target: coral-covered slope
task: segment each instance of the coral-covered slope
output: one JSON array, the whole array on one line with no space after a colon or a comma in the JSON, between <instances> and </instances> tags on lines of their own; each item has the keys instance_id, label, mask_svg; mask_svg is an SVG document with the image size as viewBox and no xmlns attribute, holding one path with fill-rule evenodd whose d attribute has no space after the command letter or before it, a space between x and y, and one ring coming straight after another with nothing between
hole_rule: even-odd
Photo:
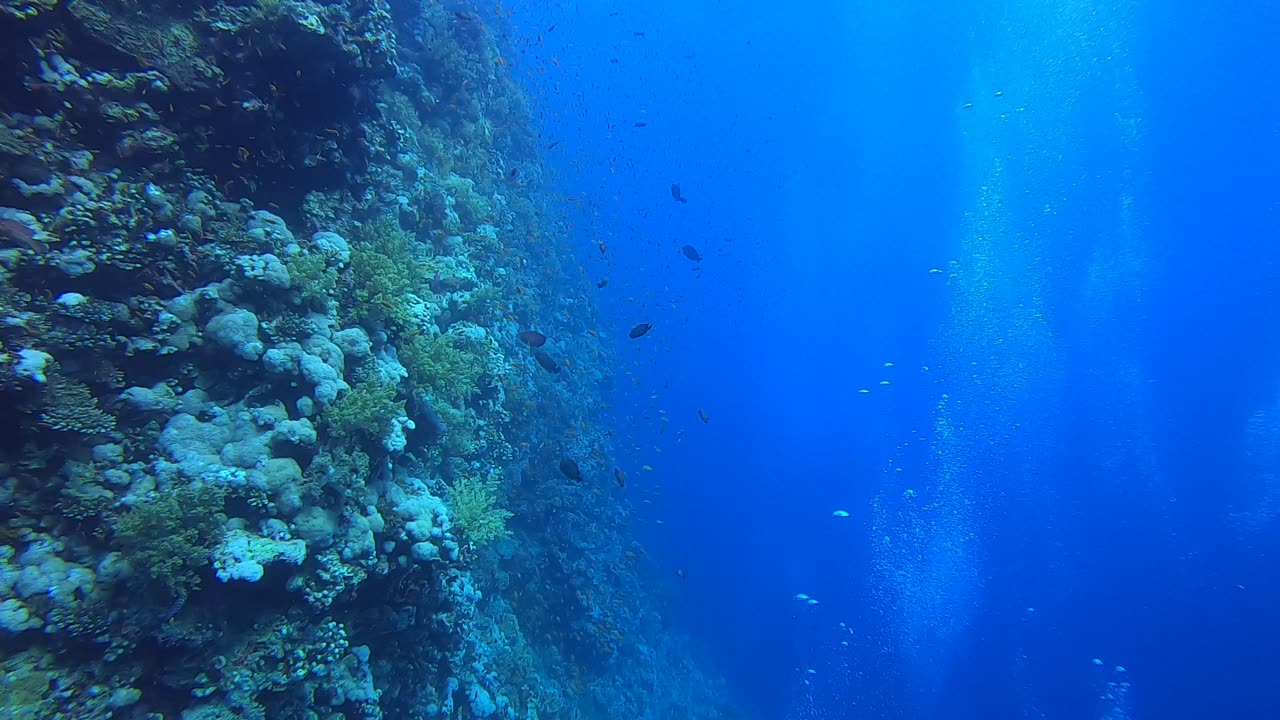
<instances>
[{"instance_id":1,"label":"coral-covered slope","mask_svg":"<svg viewBox=\"0 0 1280 720\"><path fill-rule=\"evenodd\" d=\"M0 585L0 715L17 718L694 718L727 715L719 687L663 626L641 550L627 538L625 505L608 490L611 447L597 420L610 353L591 332L593 308L550 229L523 91L505 75L496 39L481 16L429 2L251 0L213 3L148 0L2 0L0 10L0 329ZM516 334L534 326L551 337L538 359ZM565 456L580 464L585 482L570 480L556 469Z\"/></svg>"}]
</instances>

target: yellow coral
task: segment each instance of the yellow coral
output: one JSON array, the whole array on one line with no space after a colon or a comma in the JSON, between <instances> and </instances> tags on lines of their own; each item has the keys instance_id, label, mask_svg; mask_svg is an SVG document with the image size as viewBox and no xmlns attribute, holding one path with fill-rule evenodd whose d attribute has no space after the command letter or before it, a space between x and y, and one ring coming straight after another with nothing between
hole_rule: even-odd
<instances>
[{"instance_id":1,"label":"yellow coral","mask_svg":"<svg viewBox=\"0 0 1280 720\"><path fill-rule=\"evenodd\" d=\"M499 488L499 480L492 478L485 479L467 475L456 481L452 486L450 502L454 523L463 530L473 543L480 545L509 536L511 532L506 525L506 521L514 515L510 511L495 506L498 500Z\"/></svg>"}]
</instances>

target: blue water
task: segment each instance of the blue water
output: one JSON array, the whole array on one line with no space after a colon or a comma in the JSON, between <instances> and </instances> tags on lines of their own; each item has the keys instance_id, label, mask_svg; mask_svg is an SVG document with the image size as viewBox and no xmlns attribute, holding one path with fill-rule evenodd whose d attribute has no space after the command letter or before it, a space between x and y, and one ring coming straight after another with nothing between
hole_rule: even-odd
<instances>
[{"instance_id":1,"label":"blue water","mask_svg":"<svg viewBox=\"0 0 1280 720\"><path fill-rule=\"evenodd\" d=\"M10 3L0 13L0 400L0 718L610 720L1176 720L1280 718L1280 581L1274 556L1280 544L1280 182L1279 5L1258 0L1192 8L1145 0L896 3L561 0L78 0Z\"/></svg>"},{"instance_id":2,"label":"blue water","mask_svg":"<svg viewBox=\"0 0 1280 720\"><path fill-rule=\"evenodd\" d=\"M1280 717L1272 685L1280 662L1274 522L1241 522L1238 515L1261 502L1257 442L1248 418L1277 404L1277 240L1280 236L1280 99L1273 89L1280 7L1261 1L1190 10L1161 3L932 3L895 9L883 3L510 3L516 71L532 84L549 159L566 191L587 201L563 204L585 275L610 280L598 295L619 362L611 419L636 506L635 528L676 585L681 619L758 718ZM1131 683L1122 702L1099 699L1115 679ZM656 324L650 336L630 341L624 332L639 321ZM679 252L687 242L705 257L698 267ZM679 182L688 204L672 201L670 184Z\"/></svg>"}]
</instances>

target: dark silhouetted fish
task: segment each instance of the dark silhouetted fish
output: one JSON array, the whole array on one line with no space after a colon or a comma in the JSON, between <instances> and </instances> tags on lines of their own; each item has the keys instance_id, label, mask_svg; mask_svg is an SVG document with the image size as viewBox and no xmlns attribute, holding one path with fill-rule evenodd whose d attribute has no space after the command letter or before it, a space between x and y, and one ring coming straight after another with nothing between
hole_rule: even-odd
<instances>
[{"instance_id":1,"label":"dark silhouetted fish","mask_svg":"<svg viewBox=\"0 0 1280 720\"><path fill-rule=\"evenodd\" d=\"M601 255L603 255L607 253L608 246L606 241L602 241L598 244Z\"/></svg>"},{"instance_id":2,"label":"dark silhouetted fish","mask_svg":"<svg viewBox=\"0 0 1280 720\"><path fill-rule=\"evenodd\" d=\"M696 248L691 245L685 245L680 249L684 256L693 261L698 262L702 261L702 257Z\"/></svg>"},{"instance_id":3,"label":"dark silhouetted fish","mask_svg":"<svg viewBox=\"0 0 1280 720\"><path fill-rule=\"evenodd\" d=\"M447 426L427 399L423 396L416 394L411 394L410 406L411 414L415 421L415 435L428 443L435 443L441 440L447 431Z\"/></svg>"},{"instance_id":4,"label":"dark silhouetted fish","mask_svg":"<svg viewBox=\"0 0 1280 720\"><path fill-rule=\"evenodd\" d=\"M615 466L614 473L615 481L619 487L625 487L626 481L626 476L624 472L619 468Z\"/></svg>"},{"instance_id":5,"label":"dark silhouetted fish","mask_svg":"<svg viewBox=\"0 0 1280 720\"><path fill-rule=\"evenodd\" d=\"M699 416L703 423L705 424L709 423L709 417L705 411L701 408L699 408L698 411Z\"/></svg>"},{"instance_id":6,"label":"dark silhouetted fish","mask_svg":"<svg viewBox=\"0 0 1280 720\"><path fill-rule=\"evenodd\" d=\"M596 287L601 289L605 287L609 282L607 278L603 278L596 283Z\"/></svg>"},{"instance_id":7,"label":"dark silhouetted fish","mask_svg":"<svg viewBox=\"0 0 1280 720\"><path fill-rule=\"evenodd\" d=\"M22 247L41 255L49 250L48 246L37 237L36 231L21 222L9 219L2 219L0 223L0 245L7 247Z\"/></svg>"},{"instance_id":8,"label":"dark silhouetted fish","mask_svg":"<svg viewBox=\"0 0 1280 720\"><path fill-rule=\"evenodd\" d=\"M674 182L671 186L671 194L674 200L683 203L687 203L688 201L683 194L680 185Z\"/></svg>"},{"instance_id":9,"label":"dark silhouetted fish","mask_svg":"<svg viewBox=\"0 0 1280 720\"><path fill-rule=\"evenodd\" d=\"M634 339L642 337L650 331L653 327L653 323L640 323L632 328L629 333L629 338Z\"/></svg>"},{"instance_id":10,"label":"dark silhouetted fish","mask_svg":"<svg viewBox=\"0 0 1280 720\"><path fill-rule=\"evenodd\" d=\"M565 457L560 460L559 465L560 472L567 478L579 482L584 482L584 477L577 463L571 458Z\"/></svg>"},{"instance_id":11,"label":"dark silhouetted fish","mask_svg":"<svg viewBox=\"0 0 1280 720\"><path fill-rule=\"evenodd\" d=\"M561 368L551 356L544 351L540 350L534 350L534 356L538 364L545 370L554 374L560 374Z\"/></svg>"},{"instance_id":12,"label":"dark silhouetted fish","mask_svg":"<svg viewBox=\"0 0 1280 720\"><path fill-rule=\"evenodd\" d=\"M634 127L638 128L642 128L647 127L648 123L646 122L634 122Z\"/></svg>"},{"instance_id":13,"label":"dark silhouetted fish","mask_svg":"<svg viewBox=\"0 0 1280 720\"><path fill-rule=\"evenodd\" d=\"M520 341L533 348L539 348L546 344L547 338L544 334L536 331L527 330L518 333L517 337Z\"/></svg>"}]
</instances>

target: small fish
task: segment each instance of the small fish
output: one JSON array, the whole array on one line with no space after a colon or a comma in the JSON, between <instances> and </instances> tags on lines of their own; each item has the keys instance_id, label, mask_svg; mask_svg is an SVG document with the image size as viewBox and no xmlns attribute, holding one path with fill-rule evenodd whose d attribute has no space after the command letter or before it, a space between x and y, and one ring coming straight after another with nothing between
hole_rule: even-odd
<instances>
[{"instance_id":1,"label":"small fish","mask_svg":"<svg viewBox=\"0 0 1280 720\"><path fill-rule=\"evenodd\" d=\"M798 593L794 596L796 600L806 601L811 597L804 593Z\"/></svg>"},{"instance_id":2,"label":"small fish","mask_svg":"<svg viewBox=\"0 0 1280 720\"><path fill-rule=\"evenodd\" d=\"M653 323L640 323L633 327L628 334L629 338L636 339L646 335L653 327Z\"/></svg>"},{"instance_id":3,"label":"small fish","mask_svg":"<svg viewBox=\"0 0 1280 720\"><path fill-rule=\"evenodd\" d=\"M600 289L604 288L609 282L607 278L603 278L597 282L596 285L597 288Z\"/></svg>"},{"instance_id":4,"label":"small fish","mask_svg":"<svg viewBox=\"0 0 1280 720\"><path fill-rule=\"evenodd\" d=\"M534 350L534 356L536 361L543 369L554 374L559 374L562 370L552 357L544 351L540 350Z\"/></svg>"},{"instance_id":5,"label":"small fish","mask_svg":"<svg viewBox=\"0 0 1280 720\"><path fill-rule=\"evenodd\" d=\"M634 31L632 36L639 37L645 37L645 32L643 31Z\"/></svg>"},{"instance_id":6,"label":"small fish","mask_svg":"<svg viewBox=\"0 0 1280 720\"><path fill-rule=\"evenodd\" d=\"M673 183L671 186L671 194L674 200L678 202L684 203L688 202L687 198L683 195L681 187L678 183Z\"/></svg>"},{"instance_id":7,"label":"small fish","mask_svg":"<svg viewBox=\"0 0 1280 720\"><path fill-rule=\"evenodd\" d=\"M819 604L819 601L811 598L807 600L807 604L811 606L815 606Z\"/></svg>"},{"instance_id":8,"label":"small fish","mask_svg":"<svg viewBox=\"0 0 1280 720\"><path fill-rule=\"evenodd\" d=\"M698 414L703 423L705 424L709 423L709 416L702 408L698 408Z\"/></svg>"},{"instance_id":9,"label":"small fish","mask_svg":"<svg viewBox=\"0 0 1280 720\"><path fill-rule=\"evenodd\" d=\"M647 127L648 123L646 122L634 122L634 127L638 128L642 128Z\"/></svg>"},{"instance_id":10,"label":"small fish","mask_svg":"<svg viewBox=\"0 0 1280 720\"><path fill-rule=\"evenodd\" d=\"M598 245L601 254L603 255L607 253L608 246L606 241L601 241Z\"/></svg>"},{"instance_id":11,"label":"small fish","mask_svg":"<svg viewBox=\"0 0 1280 720\"><path fill-rule=\"evenodd\" d=\"M646 464L642 466L642 470L646 471L646 472L655 470L652 466Z\"/></svg>"},{"instance_id":12,"label":"small fish","mask_svg":"<svg viewBox=\"0 0 1280 720\"><path fill-rule=\"evenodd\" d=\"M842 518L846 518L851 516L847 511L837 509L832 514L833 517Z\"/></svg>"},{"instance_id":13,"label":"small fish","mask_svg":"<svg viewBox=\"0 0 1280 720\"><path fill-rule=\"evenodd\" d=\"M681 579L687 579L687 573L682 569L678 569L677 572L677 576Z\"/></svg>"},{"instance_id":14,"label":"small fish","mask_svg":"<svg viewBox=\"0 0 1280 720\"><path fill-rule=\"evenodd\" d=\"M583 482L584 478L578 465L573 459L564 456L559 463L559 471L567 478L579 482Z\"/></svg>"},{"instance_id":15,"label":"small fish","mask_svg":"<svg viewBox=\"0 0 1280 720\"><path fill-rule=\"evenodd\" d=\"M684 245L681 249L681 251L685 257L695 262L699 262L703 259L697 249L691 245Z\"/></svg>"},{"instance_id":16,"label":"small fish","mask_svg":"<svg viewBox=\"0 0 1280 720\"><path fill-rule=\"evenodd\" d=\"M615 480L619 488L625 487L626 481L626 476L624 472L619 468L615 466L614 473Z\"/></svg>"},{"instance_id":17,"label":"small fish","mask_svg":"<svg viewBox=\"0 0 1280 720\"><path fill-rule=\"evenodd\" d=\"M971 102L970 102L963 104L962 109L972 109L975 105Z\"/></svg>"},{"instance_id":18,"label":"small fish","mask_svg":"<svg viewBox=\"0 0 1280 720\"><path fill-rule=\"evenodd\" d=\"M517 337L520 341L533 348L541 348L547 342L547 337L543 334L539 332L531 330L528 330L518 333Z\"/></svg>"},{"instance_id":19,"label":"small fish","mask_svg":"<svg viewBox=\"0 0 1280 720\"><path fill-rule=\"evenodd\" d=\"M514 179L518 177L519 173L519 167L512 167L508 174L509 178Z\"/></svg>"}]
</instances>

